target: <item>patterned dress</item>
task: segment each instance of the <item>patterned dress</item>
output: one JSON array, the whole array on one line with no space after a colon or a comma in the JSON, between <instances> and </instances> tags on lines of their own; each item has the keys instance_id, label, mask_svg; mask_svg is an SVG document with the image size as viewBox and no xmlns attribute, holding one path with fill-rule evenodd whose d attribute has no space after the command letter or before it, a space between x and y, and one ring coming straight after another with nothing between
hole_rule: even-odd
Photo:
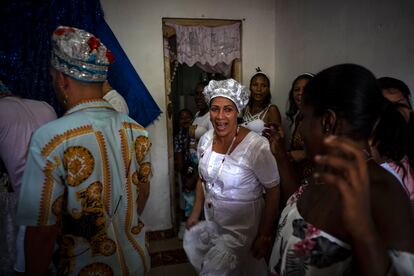
<instances>
[{"instance_id":1,"label":"patterned dress","mask_svg":"<svg viewBox=\"0 0 414 276\"><path fill-rule=\"evenodd\" d=\"M18 212L18 222L23 225L38 226L59 224L62 232L58 240L59 249L56 253L58 261L57 268L59 274L82 275L145 275L149 270L149 257L145 244L145 233L142 222L137 212L137 204L140 200L140 188L143 183L149 183L151 168L148 154L150 147L147 133L141 126L124 114L116 112L108 102L101 100L83 102L70 109L62 118L47 124L34 133L24 175Z\"/></svg>"},{"instance_id":2,"label":"patterned dress","mask_svg":"<svg viewBox=\"0 0 414 276\"><path fill-rule=\"evenodd\" d=\"M291 275L310 276L353 275L358 275L354 270L352 264L352 249L350 245L327 233L321 230L304 220L297 207L297 202L306 187L302 185L297 192L290 197L280 217L276 238L269 262L270 276L287 276ZM392 260L394 268L398 273L398 275L411 275L414 270L414 256L412 253L394 250L388 250L389 255Z\"/></svg>"}]
</instances>

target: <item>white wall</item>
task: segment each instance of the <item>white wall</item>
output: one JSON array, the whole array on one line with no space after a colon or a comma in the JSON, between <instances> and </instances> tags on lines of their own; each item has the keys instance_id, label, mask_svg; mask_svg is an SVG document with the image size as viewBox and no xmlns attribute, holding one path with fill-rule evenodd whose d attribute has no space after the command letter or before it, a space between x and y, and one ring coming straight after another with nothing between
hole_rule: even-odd
<instances>
[{"instance_id":1,"label":"white wall","mask_svg":"<svg viewBox=\"0 0 414 276\"><path fill-rule=\"evenodd\" d=\"M149 1L139 0L101 0L107 21L145 84L161 109L165 111L165 98L163 53L162 42L162 17L187 18L245 19L242 23L242 59L243 81L247 85L255 67L260 66L269 76L272 83L275 75L275 0L212 0L208 1L194 0L153 0ZM151 152L154 171L152 182L150 198L144 213L144 220L149 230L167 229L171 227L170 214L170 201L168 177L167 134L165 112L159 120L149 127L153 147Z\"/></svg>"},{"instance_id":2,"label":"white wall","mask_svg":"<svg viewBox=\"0 0 414 276\"><path fill-rule=\"evenodd\" d=\"M311 1L303 0L276 0L275 15L275 23L276 33L275 38L276 60L275 91L283 97L276 97L276 103L281 107L285 107L287 96L291 83L296 76L303 72L317 72L329 66L340 63L348 62L360 64L371 70L377 77L386 76L391 76L401 79L409 86L413 94L414 90L414 0L377 0L373 1L361 0L315 0Z\"/></svg>"}]
</instances>

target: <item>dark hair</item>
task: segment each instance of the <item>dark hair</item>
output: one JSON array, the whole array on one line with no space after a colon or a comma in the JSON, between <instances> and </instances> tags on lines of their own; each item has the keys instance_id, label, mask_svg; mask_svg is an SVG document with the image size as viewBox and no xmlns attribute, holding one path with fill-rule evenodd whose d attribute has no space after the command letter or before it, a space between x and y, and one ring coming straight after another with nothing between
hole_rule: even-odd
<instances>
[{"instance_id":1,"label":"dark hair","mask_svg":"<svg viewBox=\"0 0 414 276\"><path fill-rule=\"evenodd\" d=\"M411 94L409 89L407 85L402 81L398 79L390 77L382 77L378 79L378 83L379 83L381 89L389 89L391 88L398 89L402 94L409 104L409 106L412 110L411 101Z\"/></svg>"},{"instance_id":2,"label":"dark hair","mask_svg":"<svg viewBox=\"0 0 414 276\"><path fill-rule=\"evenodd\" d=\"M365 139L369 138L373 127L378 118L385 103L385 99L382 94L375 77L370 71L361 66L353 64L341 64L326 69L322 71L309 81L304 90L302 100L304 105L313 107L315 116L321 116L328 110L334 111L338 119L343 119L348 122L351 128L347 135L356 140Z\"/></svg>"},{"instance_id":3,"label":"dark hair","mask_svg":"<svg viewBox=\"0 0 414 276\"><path fill-rule=\"evenodd\" d=\"M386 101L388 102L386 107L383 111L381 116L373 130L372 135L372 146L376 148L378 152L381 156L393 161L398 166L403 170L403 182L406 174L406 170L400 161L407 155L411 167L413 167L413 161L409 153L409 149L412 145L409 140L409 125L404 118L398 109L402 105Z\"/></svg>"},{"instance_id":4,"label":"dark hair","mask_svg":"<svg viewBox=\"0 0 414 276\"><path fill-rule=\"evenodd\" d=\"M250 82L249 89L252 84L253 80L257 77L263 77L267 81L269 89L270 89L270 81L267 75L266 75L262 72L261 72L259 67L255 70L258 71L258 72L251 77ZM264 100L264 102L266 105L270 104L271 100L271 95L270 90L269 92ZM253 102L252 99L252 95L250 95L249 101L248 103L249 107L252 107Z\"/></svg>"},{"instance_id":5,"label":"dark hair","mask_svg":"<svg viewBox=\"0 0 414 276\"><path fill-rule=\"evenodd\" d=\"M290 125L292 125L294 121L294 117L298 111L298 108L294 100L293 93L296 82L303 79L308 80L309 80L314 77L314 75L309 73L305 73L296 77L292 83L291 88L289 92L288 101L287 105L288 105L286 113L285 113L288 118L290 122Z\"/></svg>"}]
</instances>

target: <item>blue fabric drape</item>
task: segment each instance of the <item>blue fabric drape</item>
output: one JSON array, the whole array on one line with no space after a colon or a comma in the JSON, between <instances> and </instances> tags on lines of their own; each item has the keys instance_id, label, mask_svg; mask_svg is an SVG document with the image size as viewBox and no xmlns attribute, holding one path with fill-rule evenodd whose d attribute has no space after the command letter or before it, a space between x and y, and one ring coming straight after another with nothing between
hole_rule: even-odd
<instances>
[{"instance_id":1,"label":"blue fabric drape","mask_svg":"<svg viewBox=\"0 0 414 276\"><path fill-rule=\"evenodd\" d=\"M142 91L147 91L147 89L135 70L110 28L104 20L101 20L96 31L96 34L101 40L113 53L115 57L115 61L109 71L108 78L111 85L124 97L128 104L130 117L140 119L136 119L141 125L146 126L148 125L159 116L160 112L159 108L149 93L142 93Z\"/></svg>"},{"instance_id":2,"label":"blue fabric drape","mask_svg":"<svg viewBox=\"0 0 414 276\"><path fill-rule=\"evenodd\" d=\"M50 37L55 28L60 25L72 26L84 29L101 37L103 42L114 52L116 60L109 72L109 80L111 84L127 101L130 111L130 116L142 125L147 126L158 117L161 112L159 108L144 85L122 49L116 38L104 20L103 13L99 0L41 0L37 1L27 0L1 1L0 8L0 78L10 89L13 93L22 97L46 101L54 107L59 114L63 113L52 89L49 75L50 53Z\"/></svg>"}]
</instances>

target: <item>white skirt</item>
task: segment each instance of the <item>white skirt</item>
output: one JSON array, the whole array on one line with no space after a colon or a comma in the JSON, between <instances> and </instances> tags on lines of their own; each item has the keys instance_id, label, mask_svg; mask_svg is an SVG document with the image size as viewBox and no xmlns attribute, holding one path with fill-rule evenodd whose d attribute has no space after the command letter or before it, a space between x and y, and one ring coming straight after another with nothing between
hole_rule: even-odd
<instances>
[{"instance_id":1,"label":"white skirt","mask_svg":"<svg viewBox=\"0 0 414 276\"><path fill-rule=\"evenodd\" d=\"M185 233L183 245L189 259L200 275L212 275L217 276L226 275L266 275L266 264L264 259L257 260L251 253L251 247L257 235L259 224L264 203L262 198L257 200L248 202L228 200L220 200L207 197L204 205L206 221L198 224Z\"/></svg>"}]
</instances>

